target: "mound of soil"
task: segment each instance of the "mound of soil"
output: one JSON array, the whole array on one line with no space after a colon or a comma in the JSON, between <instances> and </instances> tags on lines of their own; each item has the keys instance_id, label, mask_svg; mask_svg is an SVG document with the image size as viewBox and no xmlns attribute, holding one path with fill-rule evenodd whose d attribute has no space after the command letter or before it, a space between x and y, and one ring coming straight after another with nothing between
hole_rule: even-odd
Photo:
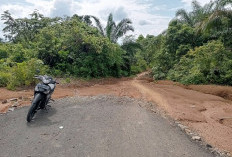
<instances>
[{"instance_id":1,"label":"mound of soil","mask_svg":"<svg viewBox=\"0 0 232 157\"><path fill-rule=\"evenodd\" d=\"M207 94L215 95L223 98L228 100L232 100L232 87L230 86L211 85L184 85L178 82L174 82L169 80L158 80L160 81L155 81L154 83L162 85L168 85L179 86L186 89L197 91Z\"/></svg>"},{"instance_id":2,"label":"mound of soil","mask_svg":"<svg viewBox=\"0 0 232 157\"><path fill-rule=\"evenodd\" d=\"M186 89L189 89L197 91L208 94L210 94L222 97L223 98L228 100L232 100L232 88L231 86L227 86L211 85L190 85L186 87L188 88Z\"/></svg>"}]
</instances>

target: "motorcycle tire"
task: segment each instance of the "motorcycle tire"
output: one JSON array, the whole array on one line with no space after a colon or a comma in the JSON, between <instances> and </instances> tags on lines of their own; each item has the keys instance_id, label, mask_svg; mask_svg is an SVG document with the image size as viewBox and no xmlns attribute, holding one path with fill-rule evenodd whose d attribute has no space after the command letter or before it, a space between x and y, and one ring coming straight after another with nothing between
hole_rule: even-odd
<instances>
[{"instance_id":1,"label":"motorcycle tire","mask_svg":"<svg viewBox=\"0 0 232 157\"><path fill-rule=\"evenodd\" d=\"M32 104L28 112L27 117L27 122L31 122L31 121L35 114L40 102L42 98L41 94L36 94L32 102Z\"/></svg>"}]
</instances>

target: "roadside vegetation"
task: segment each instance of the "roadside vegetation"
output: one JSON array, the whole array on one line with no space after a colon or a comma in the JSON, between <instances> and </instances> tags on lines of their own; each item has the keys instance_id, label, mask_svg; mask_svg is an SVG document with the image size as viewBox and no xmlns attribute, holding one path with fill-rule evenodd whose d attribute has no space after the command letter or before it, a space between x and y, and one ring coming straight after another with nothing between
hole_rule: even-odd
<instances>
[{"instance_id":1,"label":"roadside vegetation","mask_svg":"<svg viewBox=\"0 0 232 157\"><path fill-rule=\"evenodd\" d=\"M66 17L59 17L53 18L45 17L37 11L34 11L29 18L22 18L14 19L8 10L0 16L6 26L3 30L5 40L0 39L0 86L10 89L14 89L21 86L27 86L35 83L33 77L38 68L42 74L47 73L60 77L94 78L130 76L151 68L155 80L166 79L180 82L186 84L215 84L232 85L232 19L231 0L216 0L202 6L196 1L192 1L192 11L188 12L185 10L181 9L176 12L176 17L170 22L167 30L157 36L149 35L145 37L141 35L136 39L133 35L127 35L127 32L133 32L134 30L132 21L127 18L115 23L112 13L108 17L107 25L103 26L101 22L97 17L90 15ZM123 41L118 44L120 38Z\"/></svg>"},{"instance_id":2,"label":"roadside vegetation","mask_svg":"<svg viewBox=\"0 0 232 157\"><path fill-rule=\"evenodd\" d=\"M155 79L167 79L180 82L186 84L213 84L232 85L232 12L231 8L232 0L216 0L202 6L196 1L192 1L192 11L188 12L185 10L181 9L176 12L176 17L170 22L167 30L158 36L151 38L153 49L147 49L148 53L153 50L151 65L153 73ZM148 41L150 37L146 37Z\"/></svg>"}]
</instances>

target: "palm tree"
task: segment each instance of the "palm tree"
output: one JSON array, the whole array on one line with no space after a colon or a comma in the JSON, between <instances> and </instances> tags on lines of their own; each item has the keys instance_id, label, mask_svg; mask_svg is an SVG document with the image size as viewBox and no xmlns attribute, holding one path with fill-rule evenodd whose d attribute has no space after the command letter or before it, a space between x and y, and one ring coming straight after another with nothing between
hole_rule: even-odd
<instances>
[{"instance_id":1,"label":"palm tree","mask_svg":"<svg viewBox=\"0 0 232 157\"><path fill-rule=\"evenodd\" d=\"M102 35L108 38L111 42L116 43L120 37L124 36L128 31L134 31L134 29L132 25L131 26L132 22L129 18L122 19L117 25L113 19L113 16L111 12L108 17L107 24L105 28L104 29L100 21L97 17L89 15L86 15L81 17L82 21L83 21L92 26L93 26L91 19L93 19L95 21L96 25L96 27Z\"/></svg>"},{"instance_id":2,"label":"palm tree","mask_svg":"<svg viewBox=\"0 0 232 157\"><path fill-rule=\"evenodd\" d=\"M208 17L201 21L201 22L198 28L200 31L205 30L210 30L211 28L220 27L221 22L222 24L222 19L224 18L228 18L231 22L232 18L232 12L231 8L229 8L225 7L229 4L232 4L232 0L216 0L214 3L214 7L212 11L208 16ZM231 29L231 25L227 27L230 27Z\"/></svg>"},{"instance_id":3,"label":"palm tree","mask_svg":"<svg viewBox=\"0 0 232 157\"><path fill-rule=\"evenodd\" d=\"M193 26L194 25L193 20L193 18L191 14L189 13L184 9L179 9L176 13L176 17L180 22L188 24L188 25Z\"/></svg>"},{"instance_id":4,"label":"palm tree","mask_svg":"<svg viewBox=\"0 0 232 157\"><path fill-rule=\"evenodd\" d=\"M193 19L195 19L194 24L195 22L195 26L198 26L201 22L202 21L206 19L209 15L210 14L211 14L213 9L214 3L211 1L203 6L200 5L197 1L193 1L192 4L193 9L192 13L195 18Z\"/></svg>"},{"instance_id":5,"label":"palm tree","mask_svg":"<svg viewBox=\"0 0 232 157\"><path fill-rule=\"evenodd\" d=\"M79 19L84 22L90 26L94 27L94 26L91 19L93 19L95 21L96 27L99 31L101 34L102 35L104 36L103 26L101 25L100 20L96 17L91 15L87 15L81 16L75 15L73 16L78 16Z\"/></svg>"},{"instance_id":6,"label":"palm tree","mask_svg":"<svg viewBox=\"0 0 232 157\"><path fill-rule=\"evenodd\" d=\"M205 20L212 11L212 10L214 3L212 1L208 3L203 6L202 6L195 0L193 2L192 0L192 5L193 11L189 12L183 9L179 9L176 13L176 17L180 22L185 23L193 27L198 26L201 21Z\"/></svg>"}]
</instances>

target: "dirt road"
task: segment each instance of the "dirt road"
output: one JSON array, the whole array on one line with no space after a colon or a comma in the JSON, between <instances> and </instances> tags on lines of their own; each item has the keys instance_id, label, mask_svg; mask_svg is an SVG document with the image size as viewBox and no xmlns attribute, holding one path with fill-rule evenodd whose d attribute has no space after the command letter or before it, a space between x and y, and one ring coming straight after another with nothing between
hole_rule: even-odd
<instances>
[{"instance_id":1,"label":"dirt road","mask_svg":"<svg viewBox=\"0 0 232 157\"><path fill-rule=\"evenodd\" d=\"M203 139L205 141L211 145L218 148L223 151L228 151L232 153L232 102L229 100L218 96L184 88L171 82L166 82L156 83L141 79L132 79L134 80L129 80L118 82L114 84L102 85L97 85L90 87L80 88L78 91L79 95L87 96L88 95L92 96L102 94L107 94L119 96L127 96L138 99L142 99L148 101L154 102L169 116L187 126L192 130L198 133ZM204 91L215 93L221 90L221 86L218 91L216 88L212 88L212 86L202 86L200 89L197 85L198 90L206 90ZM224 87L225 90L229 87ZM195 88L196 86L191 87ZM230 87L231 91L232 87ZM213 90L217 90L216 92Z\"/></svg>"},{"instance_id":2,"label":"dirt road","mask_svg":"<svg viewBox=\"0 0 232 157\"><path fill-rule=\"evenodd\" d=\"M202 138L205 141L211 145L223 151L228 151L232 153L232 87L209 85L197 85L185 86L169 81L160 81L154 82L143 73L135 78L109 79L103 79L92 81L73 82L57 86L57 87L53 96L54 99L72 96L87 96L110 95L121 97L125 96L141 100L150 101L158 105L157 107L175 120L180 122L185 125L191 130L199 134ZM3 88L0 88L0 100L2 103L5 99L9 100L5 103L0 104L0 112L6 112L9 106L19 106L29 105L33 93L32 89L17 91L9 91ZM12 98L18 98L18 102L8 101Z\"/></svg>"},{"instance_id":3,"label":"dirt road","mask_svg":"<svg viewBox=\"0 0 232 157\"><path fill-rule=\"evenodd\" d=\"M151 104L126 97L100 96L93 97L77 97L61 99L51 104L52 108L47 113L44 111L38 112L33 122L29 124L26 123L26 115L28 107L21 108L14 112L11 112L0 116L0 127L1 131L0 138L0 156L3 157L49 157L74 157L78 156L85 157L152 157L210 157L214 156L205 149L193 142L171 122L161 117L159 114L148 111L144 106L148 106Z\"/></svg>"}]
</instances>

